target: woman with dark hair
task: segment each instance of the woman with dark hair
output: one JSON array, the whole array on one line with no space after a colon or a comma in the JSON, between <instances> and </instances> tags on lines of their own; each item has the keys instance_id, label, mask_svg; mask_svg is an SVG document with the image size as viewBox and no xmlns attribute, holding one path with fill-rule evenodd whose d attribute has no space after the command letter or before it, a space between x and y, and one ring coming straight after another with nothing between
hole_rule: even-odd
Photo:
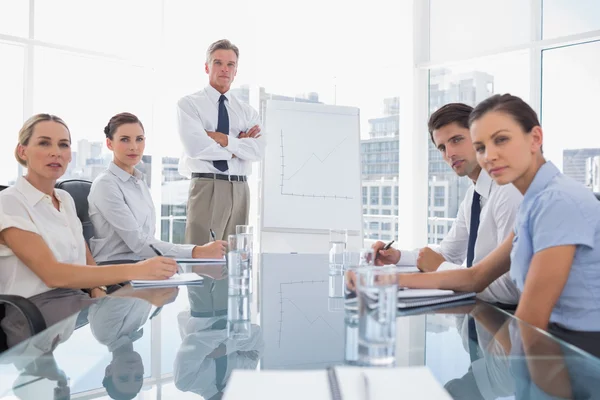
<instances>
[{"instance_id":1,"label":"woman with dark hair","mask_svg":"<svg viewBox=\"0 0 600 400\"><path fill-rule=\"evenodd\" d=\"M106 171L100 174L93 183L88 199L90 219L94 227L94 236L90 242L91 251L97 261L102 262L118 260L137 260L153 257L155 253L153 247L167 257L184 258L220 258L224 257L225 241L215 241L202 246L175 244L161 241L155 238L155 210L149 190L141 172L134 168L141 160L145 147L145 134L143 125L135 115L128 113L120 113L111 118L104 130L107 146L113 153L113 160Z\"/></svg>"},{"instance_id":2,"label":"woman with dark hair","mask_svg":"<svg viewBox=\"0 0 600 400\"><path fill-rule=\"evenodd\" d=\"M517 215L514 231L494 252L473 267L461 270L399 276L399 286L415 288L436 288L479 292L508 270L522 294L515 315L520 319L544 330L555 327L578 331L600 331L600 217L600 203L589 189L561 173L552 162L545 160L542 150L543 132L535 112L527 103L515 96L507 94L492 96L479 104L470 115L469 126L479 163L499 185L512 184L525 196Z\"/></svg>"}]
</instances>

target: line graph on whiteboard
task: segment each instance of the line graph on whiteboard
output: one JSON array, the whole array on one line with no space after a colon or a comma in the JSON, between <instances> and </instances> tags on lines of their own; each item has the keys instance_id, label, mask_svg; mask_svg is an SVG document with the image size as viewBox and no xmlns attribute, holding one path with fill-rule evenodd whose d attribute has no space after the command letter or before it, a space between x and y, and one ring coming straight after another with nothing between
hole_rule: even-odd
<instances>
[{"instance_id":1,"label":"line graph on whiteboard","mask_svg":"<svg viewBox=\"0 0 600 400\"><path fill-rule=\"evenodd\" d=\"M314 179L331 170L331 163L327 162L332 157L337 155L346 142L348 138L347 136L334 145L325 155L319 156L316 152L312 152L310 155L300 162L293 166L287 165L286 162L286 149L284 145L284 129L280 131L281 168L280 179L280 187L281 195L286 196L290 196L329 199L351 200L355 197L328 193L319 193L316 191L308 191L309 193L289 188L297 177L304 172L311 173L309 167L318 167L314 173L318 175ZM287 162L289 162L289 155L288 153ZM332 175L331 179L336 178Z\"/></svg>"}]
</instances>

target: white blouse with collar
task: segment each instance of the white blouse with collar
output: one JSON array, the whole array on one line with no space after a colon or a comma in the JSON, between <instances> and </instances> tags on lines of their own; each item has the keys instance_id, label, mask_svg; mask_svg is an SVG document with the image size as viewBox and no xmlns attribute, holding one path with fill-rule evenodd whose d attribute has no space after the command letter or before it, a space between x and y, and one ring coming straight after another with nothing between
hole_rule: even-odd
<instances>
[{"instance_id":1,"label":"white blouse with collar","mask_svg":"<svg viewBox=\"0 0 600 400\"><path fill-rule=\"evenodd\" d=\"M41 236L59 262L86 265L86 250L81 223L77 216L74 202L72 198L65 190L55 189L55 195L59 202L59 211L54 207L51 197L40 191L33 186L23 177L19 177L15 185L0 192L0 231L13 227L32 232ZM50 290L39 277L14 254L11 249L4 245L0 244L0 293L7 294L19 295L27 298Z\"/></svg>"}]
</instances>

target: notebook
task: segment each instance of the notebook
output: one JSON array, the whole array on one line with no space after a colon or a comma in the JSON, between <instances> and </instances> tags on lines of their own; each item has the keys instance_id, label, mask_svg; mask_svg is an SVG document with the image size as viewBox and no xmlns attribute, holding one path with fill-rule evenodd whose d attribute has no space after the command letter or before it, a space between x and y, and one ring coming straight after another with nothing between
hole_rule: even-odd
<instances>
[{"instance_id":1,"label":"notebook","mask_svg":"<svg viewBox=\"0 0 600 400\"><path fill-rule=\"evenodd\" d=\"M397 308L403 308L420 307L430 305L453 302L454 301L467 299L475 297L476 293L472 292L455 292L451 290L425 289L406 289L398 291L398 295Z\"/></svg>"},{"instance_id":2,"label":"notebook","mask_svg":"<svg viewBox=\"0 0 600 400\"><path fill-rule=\"evenodd\" d=\"M397 311L397 316L408 316L434 313L440 310L446 309L450 309L456 307L471 305L477 304L474 298L467 298L467 299L452 301L452 302L428 305L417 307L402 308Z\"/></svg>"},{"instance_id":3,"label":"notebook","mask_svg":"<svg viewBox=\"0 0 600 400\"><path fill-rule=\"evenodd\" d=\"M393 368L370 368L348 367L343 366L325 370L303 371L277 370L233 370L224 394L224 400L256 399L267 400L283 399L290 400L360 400L369 399L376 400L419 399L447 400L452 398L435 379L427 367Z\"/></svg>"},{"instance_id":4,"label":"notebook","mask_svg":"<svg viewBox=\"0 0 600 400\"><path fill-rule=\"evenodd\" d=\"M167 287L177 286L182 285L202 285L204 278L199 275L195 273L182 273L173 275L171 278L164 280L132 280L131 283L132 287L137 288Z\"/></svg>"}]
</instances>

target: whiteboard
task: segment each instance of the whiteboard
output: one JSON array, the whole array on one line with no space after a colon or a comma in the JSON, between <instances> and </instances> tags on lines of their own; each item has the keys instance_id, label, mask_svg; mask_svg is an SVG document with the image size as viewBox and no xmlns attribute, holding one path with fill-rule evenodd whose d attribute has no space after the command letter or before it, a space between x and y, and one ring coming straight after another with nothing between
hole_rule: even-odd
<instances>
[{"instance_id":1,"label":"whiteboard","mask_svg":"<svg viewBox=\"0 0 600 400\"><path fill-rule=\"evenodd\" d=\"M359 113L358 108L317 104L269 100L267 104L266 118L267 144L263 170L263 195L261 224L263 228L305 229L314 230L347 229L361 232L362 226Z\"/></svg>"}]
</instances>

